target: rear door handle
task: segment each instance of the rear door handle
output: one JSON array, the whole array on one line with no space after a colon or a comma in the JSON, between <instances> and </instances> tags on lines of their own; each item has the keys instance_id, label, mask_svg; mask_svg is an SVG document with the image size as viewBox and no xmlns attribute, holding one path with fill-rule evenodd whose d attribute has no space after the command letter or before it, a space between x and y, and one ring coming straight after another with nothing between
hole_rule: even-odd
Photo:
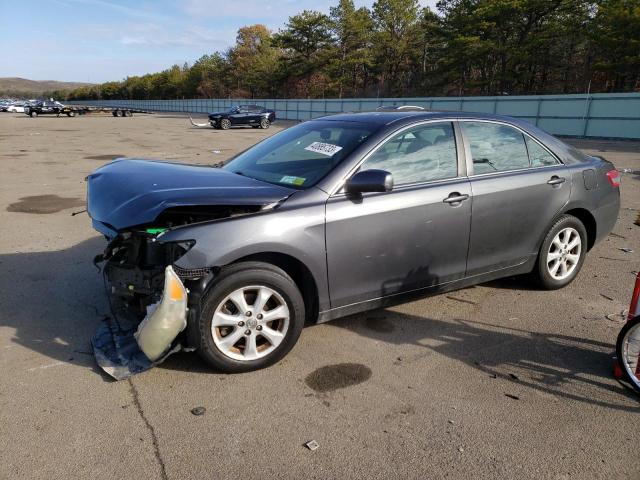
<instances>
[{"instance_id":1,"label":"rear door handle","mask_svg":"<svg viewBox=\"0 0 640 480\"><path fill-rule=\"evenodd\" d=\"M461 203L463 201L467 200L470 196L466 194L462 194L462 195L457 192L452 192L447 198L443 199L443 202L451 204L457 203Z\"/></svg>"},{"instance_id":2,"label":"rear door handle","mask_svg":"<svg viewBox=\"0 0 640 480\"><path fill-rule=\"evenodd\" d=\"M548 184L554 186L559 185L565 182L567 180L563 177L559 177L554 175L547 181Z\"/></svg>"}]
</instances>

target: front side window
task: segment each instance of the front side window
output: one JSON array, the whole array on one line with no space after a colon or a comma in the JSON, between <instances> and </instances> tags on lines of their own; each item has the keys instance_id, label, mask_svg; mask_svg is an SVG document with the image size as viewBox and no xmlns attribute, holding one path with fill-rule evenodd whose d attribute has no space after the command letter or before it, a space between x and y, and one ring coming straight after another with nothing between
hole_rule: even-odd
<instances>
[{"instance_id":1,"label":"front side window","mask_svg":"<svg viewBox=\"0 0 640 480\"><path fill-rule=\"evenodd\" d=\"M510 126L486 122L460 122L462 128L469 143L473 162L473 174L480 174L529 168L530 163L524 136L520 131Z\"/></svg>"},{"instance_id":2,"label":"front side window","mask_svg":"<svg viewBox=\"0 0 640 480\"><path fill-rule=\"evenodd\" d=\"M457 177L457 158L455 138L453 127L449 121L444 123L427 124L418 126L405 130L391 138L375 151L362 165L361 170L378 169L390 172L393 176L395 186L399 185L452 178Z\"/></svg>"},{"instance_id":3,"label":"front side window","mask_svg":"<svg viewBox=\"0 0 640 480\"><path fill-rule=\"evenodd\" d=\"M358 146L380 127L364 123L316 120L296 125L268 138L237 156L223 168L232 172L268 182L298 188L306 188L316 183L340 163Z\"/></svg>"}]
</instances>

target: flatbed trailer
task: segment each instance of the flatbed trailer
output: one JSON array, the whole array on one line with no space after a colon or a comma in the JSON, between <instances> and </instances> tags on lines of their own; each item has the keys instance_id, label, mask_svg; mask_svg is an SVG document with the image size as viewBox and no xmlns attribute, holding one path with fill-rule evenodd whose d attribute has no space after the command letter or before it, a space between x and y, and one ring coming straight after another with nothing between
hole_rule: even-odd
<instances>
[{"instance_id":1,"label":"flatbed trailer","mask_svg":"<svg viewBox=\"0 0 640 480\"><path fill-rule=\"evenodd\" d=\"M39 101L25 105L24 113L31 117L36 117L40 115L57 115L55 116L65 115L71 117L78 115L82 115L94 113L99 113L110 114L115 117L131 117L135 113L149 114L153 112L127 107L103 107L76 105L64 105L59 102L49 101Z\"/></svg>"},{"instance_id":2,"label":"flatbed trailer","mask_svg":"<svg viewBox=\"0 0 640 480\"><path fill-rule=\"evenodd\" d=\"M130 117L134 114L151 114L154 112L134 108L124 107L103 107L85 106L73 105L68 107L72 111L79 115L98 113L103 113L110 114L115 117Z\"/></svg>"}]
</instances>

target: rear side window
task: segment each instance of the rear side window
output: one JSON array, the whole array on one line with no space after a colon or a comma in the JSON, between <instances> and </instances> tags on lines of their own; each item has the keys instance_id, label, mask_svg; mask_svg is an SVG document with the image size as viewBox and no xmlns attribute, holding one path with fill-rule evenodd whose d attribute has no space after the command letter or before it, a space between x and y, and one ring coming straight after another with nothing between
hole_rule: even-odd
<instances>
[{"instance_id":1,"label":"rear side window","mask_svg":"<svg viewBox=\"0 0 640 480\"><path fill-rule=\"evenodd\" d=\"M393 176L394 184L398 185L453 178L457 176L457 158L455 138L451 122L421 125L405 130L391 138L375 151L362 165L361 170L378 169L390 172Z\"/></svg>"},{"instance_id":2,"label":"rear side window","mask_svg":"<svg viewBox=\"0 0 640 480\"><path fill-rule=\"evenodd\" d=\"M474 174L480 174L521 169L529 167L529 158L523 134L516 129L506 125L484 122L459 122L469 143L472 157Z\"/></svg>"},{"instance_id":3,"label":"rear side window","mask_svg":"<svg viewBox=\"0 0 640 480\"><path fill-rule=\"evenodd\" d=\"M543 147L530 137L526 136L526 144L528 151L532 167L555 165L558 164L557 159Z\"/></svg>"}]
</instances>

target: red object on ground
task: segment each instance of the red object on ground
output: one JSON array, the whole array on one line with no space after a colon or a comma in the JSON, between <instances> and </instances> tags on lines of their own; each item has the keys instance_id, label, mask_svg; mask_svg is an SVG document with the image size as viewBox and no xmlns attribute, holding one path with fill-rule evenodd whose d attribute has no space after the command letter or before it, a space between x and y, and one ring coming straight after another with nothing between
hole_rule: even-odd
<instances>
[{"instance_id":1,"label":"red object on ground","mask_svg":"<svg viewBox=\"0 0 640 480\"><path fill-rule=\"evenodd\" d=\"M637 273L636 279L627 317L627 321L629 321L639 315L640 315L640 272ZM624 378L624 373L621 368L617 359L614 363L613 375L615 379L620 379ZM640 364L639 362L636 374L640 374Z\"/></svg>"},{"instance_id":2,"label":"red object on ground","mask_svg":"<svg viewBox=\"0 0 640 480\"><path fill-rule=\"evenodd\" d=\"M637 316L640 315L640 273L639 271L636 277L636 280L628 313L627 320L628 321Z\"/></svg>"}]
</instances>

